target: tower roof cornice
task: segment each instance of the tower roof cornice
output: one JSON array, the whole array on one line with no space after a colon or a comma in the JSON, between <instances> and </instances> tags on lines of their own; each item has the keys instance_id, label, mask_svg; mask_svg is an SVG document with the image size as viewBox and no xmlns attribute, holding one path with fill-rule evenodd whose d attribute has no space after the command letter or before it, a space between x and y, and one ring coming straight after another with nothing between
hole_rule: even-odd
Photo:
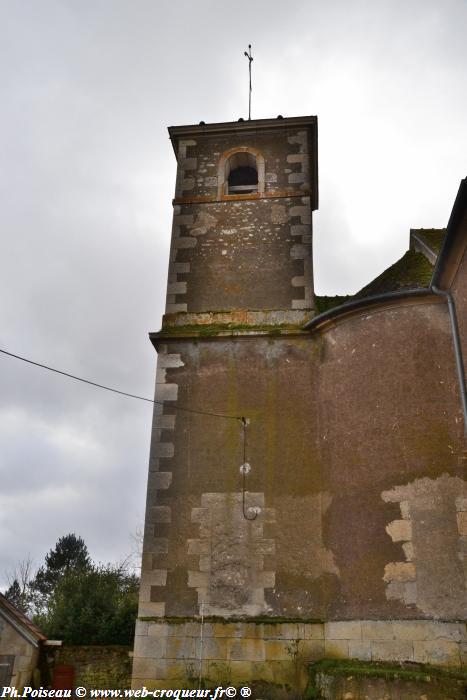
<instances>
[{"instance_id":1,"label":"tower roof cornice","mask_svg":"<svg viewBox=\"0 0 467 700\"><path fill-rule=\"evenodd\" d=\"M317 141L317 116L302 116L300 117L280 117L269 119L261 119L214 123L208 124L202 123L194 125L188 125L172 126L168 127L169 135L173 145L176 156L178 151L177 146L179 139L198 138L205 136L209 136L240 133L247 134L251 134L257 132L267 132L300 127L306 129L311 129L314 133L314 137Z\"/></svg>"}]
</instances>

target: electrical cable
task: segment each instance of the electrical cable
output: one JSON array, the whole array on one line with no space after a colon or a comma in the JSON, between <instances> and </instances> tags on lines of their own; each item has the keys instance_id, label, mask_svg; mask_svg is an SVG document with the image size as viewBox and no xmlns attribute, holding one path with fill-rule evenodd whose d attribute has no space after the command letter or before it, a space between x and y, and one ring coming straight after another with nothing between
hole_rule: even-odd
<instances>
[{"instance_id":1,"label":"electrical cable","mask_svg":"<svg viewBox=\"0 0 467 700\"><path fill-rule=\"evenodd\" d=\"M93 386L128 397L164 406L167 406L167 403L125 392L77 376L51 367L12 353L0 348L0 353L44 369ZM240 416L234 416L207 411L188 408L177 405L170 406L178 411L182 411L195 414L204 415L242 421L246 420Z\"/></svg>"},{"instance_id":2,"label":"electrical cable","mask_svg":"<svg viewBox=\"0 0 467 700\"><path fill-rule=\"evenodd\" d=\"M237 420L241 421L243 441L243 463L241 468L242 474L242 509L243 515L246 520L252 521L256 519L258 515L257 509L253 507L247 508L252 515L248 516L245 506L246 484L246 477L249 466L247 462L247 431L248 418L241 416L233 416L207 411L203 411L174 405L171 407L178 411L182 411L195 414ZM94 382L29 359L10 352L0 348L0 353L27 363L67 377L86 384L128 397L159 405L166 406L166 402L158 401L126 392Z\"/></svg>"},{"instance_id":3,"label":"electrical cable","mask_svg":"<svg viewBox=\"0 0 467 700\"><path fill-rule=\"evenodd\" d=\"M251 521L256 519L258 515L258 511L253 506L248 509L254 515L251 517L249 517L246 512L245 507L246 479L247 471L249 471L249 465L246 460L247 458L247 436L246 432L247 428L247 419L244 417L241 418L242 423L243 443L243 462L241 470L242 474L242 507L243 515L245 519Z\"/></svg>"}]
</instances>

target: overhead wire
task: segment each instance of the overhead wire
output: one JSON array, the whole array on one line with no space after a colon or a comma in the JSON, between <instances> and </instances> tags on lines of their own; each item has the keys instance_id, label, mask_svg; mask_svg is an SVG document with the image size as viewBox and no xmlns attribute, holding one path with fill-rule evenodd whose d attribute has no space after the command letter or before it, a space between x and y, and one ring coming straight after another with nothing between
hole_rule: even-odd
<instances>
[{"instance_id":1,"label":"overhead wire","mask_svg":"<svg viewBox=\"0 0 467 700\"><path fill-rule=\"evenodd\" d=\"M86 384L128 397L147 402L160 405L167 406L166 402L156 400L119 390L72 374L29 359L10 352L0 348L0 353L9 356L27 363L67 377ZM242 421L245 419L241 416L235 416L213 412L184 407L177 404L170 407L176 410L196 414Z\"/></svg>"},{"instance_id":2,"label":"overhead wire","mask_svg":"<svg viewBox=\"0 0 467 700\"><path fill-rule=\"evenodd\" d=\"M241 469L242 475L242 509L243 517L247 520L256 520L258 513L256 508L251 508L246 509L246 475L250 468L247 462L247 427L249 420L243 416L235 416L185 407L177 405L171 406L177 411L181 411L195 414L241 421L243 462ZM0 353L13 358L86 384L108 391L124 396L163 406L167 406L166 402L159 401L127 392L122 391L72 374L29 359L0 348Z\"/></svg>"}]
</instances>

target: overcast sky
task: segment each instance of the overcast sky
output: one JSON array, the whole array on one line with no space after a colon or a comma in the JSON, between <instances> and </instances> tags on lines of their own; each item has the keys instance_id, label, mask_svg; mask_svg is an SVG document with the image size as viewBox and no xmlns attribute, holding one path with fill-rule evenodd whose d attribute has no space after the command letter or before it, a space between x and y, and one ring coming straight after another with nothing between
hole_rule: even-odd
<instances>
[{"instance_id":1,"label":"overcast sky","mask_svg":"<svg viewBox=\"0 0 467 700\"><path fill-rule=\"evenodd\" d=\"M467 3L463 0L259 0L224 2L217 0L0 0L0 139L1 297L0 348L122 390L152 397L156 357L146 333L159 328L164 299L176 161L165 129L169 125L236 120L248 111L248 63L242 52L253 43L253 118L318 115L320 211L315 214L314 266L317 293L354 293L407 250L410 227L445 227L461 179L466 175L467 133L466 47ZM29 554L38 565L59 537L73 531L83 537L96 561L119 561L132 550L131 535L143 520L152 405L86 386L0 355L0 587L6 571Z\"/></svg>"}]
</instances>

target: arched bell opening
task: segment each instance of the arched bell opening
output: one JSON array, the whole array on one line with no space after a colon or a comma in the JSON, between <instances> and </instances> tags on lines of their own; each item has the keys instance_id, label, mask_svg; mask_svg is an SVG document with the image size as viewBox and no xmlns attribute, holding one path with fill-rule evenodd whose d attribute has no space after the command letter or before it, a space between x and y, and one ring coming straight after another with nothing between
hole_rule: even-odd
<instances>
[{"instance_id":1,"label":"arched bell opening","mask_svg":"<svg viewBox=\"0 0 467 700\"><path fill-rule=\"evenodd\" d=\"M226 172L227 194L250 194L258 191L258 175L257 164L255 155L249 152L236 152L226 161Z\"/></svg>"}]
</instances>

